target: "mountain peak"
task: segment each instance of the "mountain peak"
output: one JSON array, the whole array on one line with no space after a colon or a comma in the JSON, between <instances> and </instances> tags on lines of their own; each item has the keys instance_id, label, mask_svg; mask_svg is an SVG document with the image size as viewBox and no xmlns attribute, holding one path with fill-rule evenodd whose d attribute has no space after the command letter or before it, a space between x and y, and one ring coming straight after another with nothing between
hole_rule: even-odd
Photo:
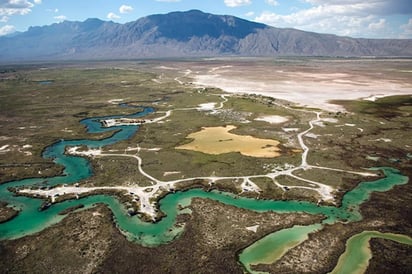
<instances>
[{"instance_id":1,"label":"mountain peak","mask_svg":"<svg viewBox=\"0 0 412 274\"><path fill-rule=\"evenodd\" d=\"M11 37L0 37L0 61L48 60L73 59L103 59L159 57L218 56L226 55L239 56L412 56L412 40L397 40L357 39L306 32L293 29L280 29L228 15L217 15L203 12L199 10L191 10L152 15L124 24L109 22L94 18L88 19L83 22L74 22L68 21L48 26L30 28L27 32L21 33Z\"/></svg>"},{"instance_id":2,"label":"mountain peak","mask_svg":"<svg viewBox=\"0 0 412 274\"><path fill-rule=\"evenodd\" d=\"M98 18L89 18L85 20L84 23L103 23L104 21Z\"/></svg>"},{"instance_id":3,"label":"mountain peak","mask_svg":"<svg viewBox=\"0 0 412 274\"><path fill-rule=\"evenodd\" d=\"M263 29L269 27L263 24L252 22L232 16L222 15L215 15L203 12L199 10L188 10L190 11L177 12L173 12L166 14L159 14L146 17L145 23L148 24L156 25L158 33L164 37L177 39L179 41L187 41L194 37L200 37L207 36L215 38L223 36L231 36L240 39L259 29Z\"/></svg>"}]
</instances>

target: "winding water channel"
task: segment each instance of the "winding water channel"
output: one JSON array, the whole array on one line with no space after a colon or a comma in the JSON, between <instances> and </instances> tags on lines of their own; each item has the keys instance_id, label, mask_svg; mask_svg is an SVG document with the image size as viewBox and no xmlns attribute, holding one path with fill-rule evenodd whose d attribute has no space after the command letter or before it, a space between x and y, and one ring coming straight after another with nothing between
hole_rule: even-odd
<instances>
[{"instance_id":1,"label":"winding water channel","mask_svg":"<svg viewBox=\"0 0 412 274\"><path fill-rule=\"evenodd\" d=\"M272 263L282 256L286 251L306 239L309 233L321 228L323 224L327 223L331 224L340 221L359 221L362 217L359 211L359 206L369 198L370 193L377 191L387 191L396 185L407 184L408 178L402 175L396 170L389 168L381 168L387 177L373 182L363 182L344 196L341 207L321 206L309 202L260 200L238 197L233 194L215 191L207 192L197 189L170 194L159 201L160 210L167 216L155 223L142 222L138 217L130 217L124 205L115 198L108 195L96 195L76 200L70 200L51 205L47 210L38 211L43 201L39 199L16 196L7 189L11 187L52 186L60 184L72 184L92 176L93 172L89 161L85 158L65 154L66 147L76 146L87 146L91 148L104 147L132 137L138 130L140 126L116 126L108 128L103 127L99 120L121 118L120 116L87 118L80 122L87 127L89 133L114 132L110 137L100 140L61 140L45 148L43 157L63 166L64 174L49 178L32 178L15 181L0 185L0 200L8 203L20 211L16 217L7 222L0 224L0 239L16 239L40 231L65 218L57 213L71 207L82 204L88 209L98 203L102 203L108 206L113 212L115 221L118 227L129 239L145 246L155 246L169 242L179 236L185 227L176 224L176 217L183 212L179 208L189 205L192 199L197 197L210 199L241 208L259 212L274 211L282 213L304 212L310 214L322 214L327 217L322 224L316 224L309 226L297 226L271 234L247 248L240 254L239 259L248 271L252 272L251 265L261 263ZM144 107L142 111L124 117L131 118L143 117L154 112L154 108Z\"/></svg>"}]
</instances>

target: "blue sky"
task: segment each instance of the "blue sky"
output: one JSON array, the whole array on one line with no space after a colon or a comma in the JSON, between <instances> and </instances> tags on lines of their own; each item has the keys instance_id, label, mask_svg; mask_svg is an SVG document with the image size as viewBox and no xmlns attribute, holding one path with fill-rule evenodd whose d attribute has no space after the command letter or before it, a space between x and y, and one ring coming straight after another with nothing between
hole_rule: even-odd
<instances>
[{"instance_id":1,"label":"blue sky","mask_svg":"<svg viewBox=\"0 0 412 274\"><path fill-rule=\"evenodd\" d=\"M356 37L375 38L412 38L412 0L367 0L363 1L349 0L119 0L0 0L0 36L17 31L25 31L31 26L42 26L60 22L65 20L76 21L83 21L89 18L97 18L122 23L133 21L146 15L197 9L210 13L231 15L277 27L297 28L302 30Z\"/></svg>"}]
</instances>

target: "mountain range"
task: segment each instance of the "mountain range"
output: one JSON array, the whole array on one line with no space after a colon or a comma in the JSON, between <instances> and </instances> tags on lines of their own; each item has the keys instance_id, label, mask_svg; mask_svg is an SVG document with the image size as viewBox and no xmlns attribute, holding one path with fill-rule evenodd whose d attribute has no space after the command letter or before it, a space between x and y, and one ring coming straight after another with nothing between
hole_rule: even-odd
<instances>
[{"instance_id":1,"label":"mountain range","mask_svg":"<svg viewBox=\"0 0 412 274\"><path fill-rule=\"evenodd\" d=\"M214 15L195 10L183 12L173 12L168 14L147 16L132 22L122 24L94 19L88 19L83 22L66 21L42 27L31 27L25 32L19 33L6 37L0 37L0 62L39 60L128 59L170 57L248 56L343 56L347 57L370 56L412 56L412 40L402 39L358 39L327 34L322 34L292 29L277 28L227 15Z\"/></svg>"}]
</instances>

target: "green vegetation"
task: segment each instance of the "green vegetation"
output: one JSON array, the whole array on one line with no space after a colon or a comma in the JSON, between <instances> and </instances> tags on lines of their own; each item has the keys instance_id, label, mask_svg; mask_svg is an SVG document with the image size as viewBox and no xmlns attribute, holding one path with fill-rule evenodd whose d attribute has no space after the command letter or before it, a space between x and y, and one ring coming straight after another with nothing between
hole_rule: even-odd
<instances>
[{"instance_id":1,"label":"green vegetation","mask_svg":"<svg viewBox=\"0 0 412 274\"><path fill-rule=\"evenodd\" d=\"M372 115L381 118L389 119L394 118L398 116L405 116L409 117L412 110L412 96L408 95L401 96L392 96L380 98L375 101L371 101L363 100L354 102L352 101L334 101L345 106L349 111L359 113Z\"/></svg>"},{"instance_id":2,"label":"green vegetation","mask_svg":"<svg viewBox=\"0 0 412 274\"><path fill-rule=\"evenodd\" d=\"M137 184L140 186L148 186L152 184L148 179L141 175L138 169L137 160L132 158L118 157L110 156L108 157L104 157L91 159L93 165L94 175L91 179L87 179L82 183L88 186L109 186L114 185L125 186L129 186L132 184Z\"/></svg>"}]
</instances>

